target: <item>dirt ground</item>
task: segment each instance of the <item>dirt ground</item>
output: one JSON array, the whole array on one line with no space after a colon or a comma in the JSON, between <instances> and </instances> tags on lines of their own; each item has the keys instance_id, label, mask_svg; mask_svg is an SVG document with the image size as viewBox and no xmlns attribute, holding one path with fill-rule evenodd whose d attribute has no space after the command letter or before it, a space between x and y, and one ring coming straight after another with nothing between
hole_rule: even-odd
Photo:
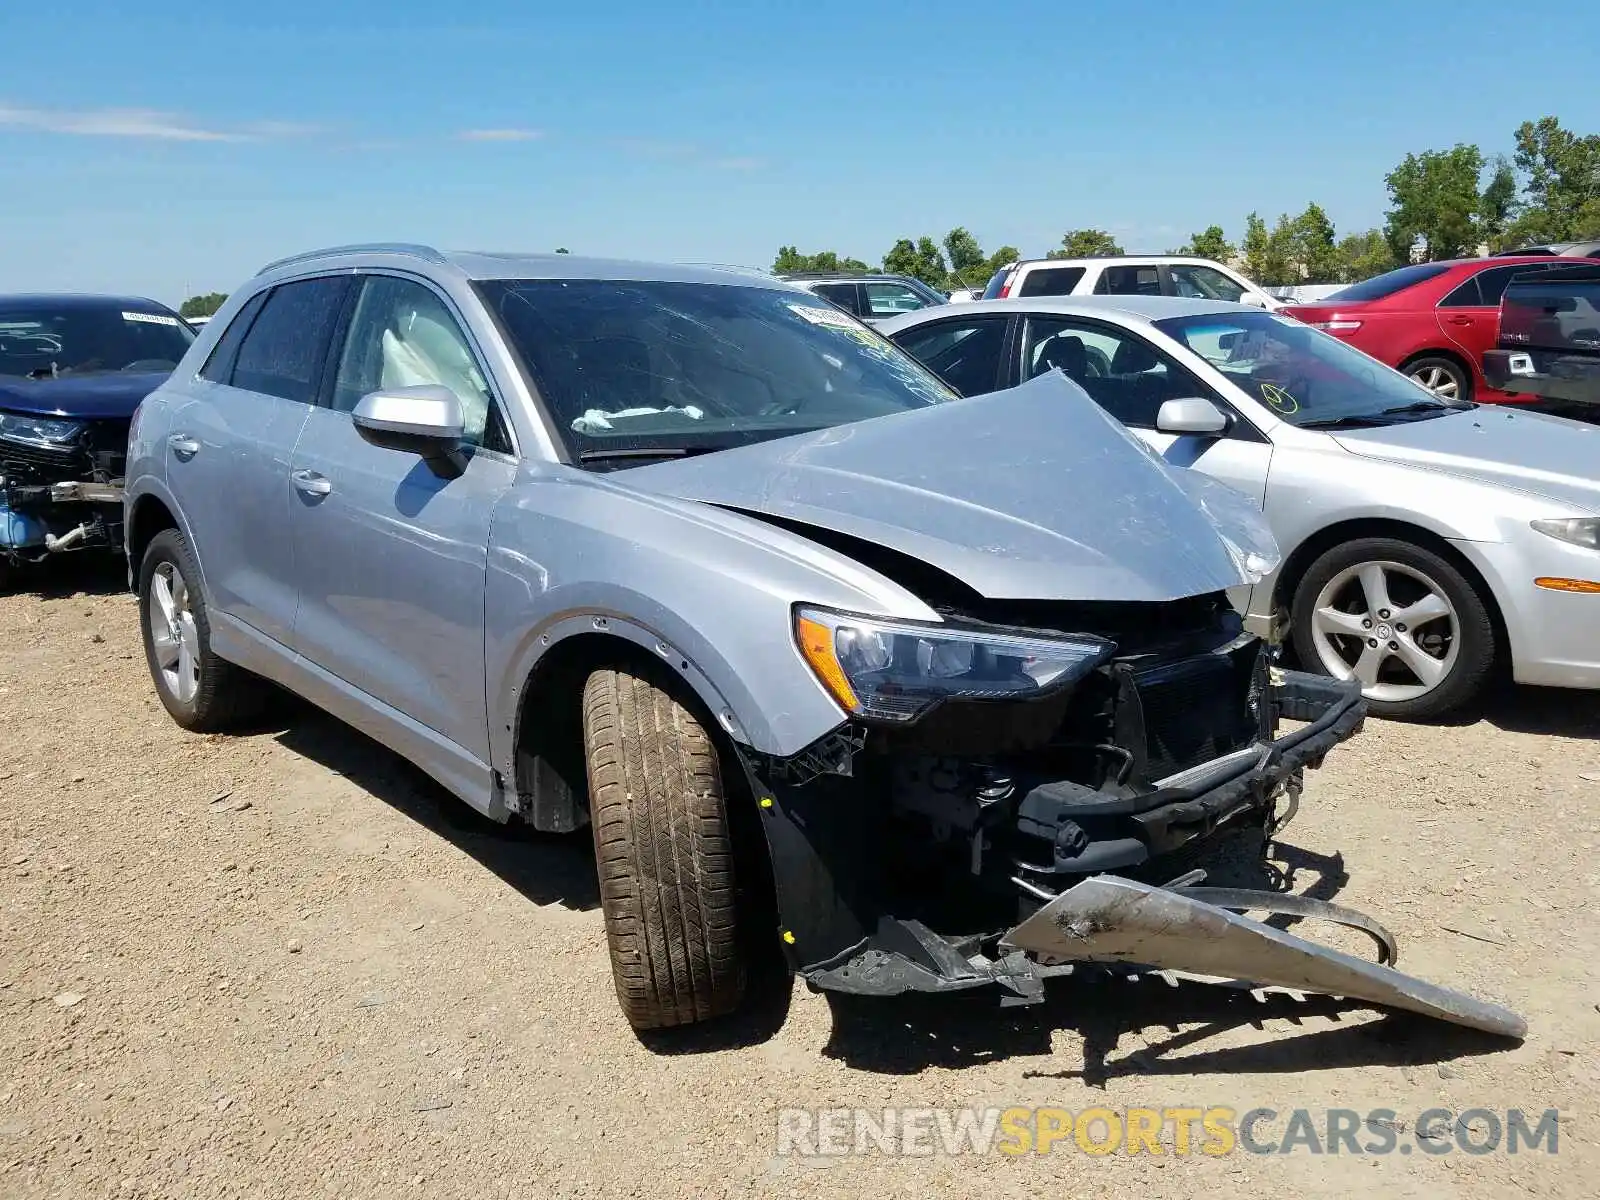
<instances>
[{"instance_id":1,"label":"dirt ground","mask_svg":"<svg viewBox=\"0 0 1600 1200\"><path fill-rule=\"evenodd\" d=\"M1532 1029L1523 1045L1326 1002L1268 1001L1214 987L1114 980L1058 980L1044 1006L999 1010L989 997L837 1005L796 987L721 1029L645 1044L622 1022L612 993L587 835L566 840L486 830L396 756L305 708L251 736L185 735L156 705L118 572L73 565L0 602L0 1192L4 1197L929 1195L1238 1195L1595 1196L1600 872L1600 697L1508 690L1473 724L1427 729L1376 722L1311 779L1302 813L1272 852L1296 892L1339 898L1384 920L1401 939L1401 967L1519 1009ZM806 1157L777 1153L776 1114L789 1107L957 1108L994 1106L1393 1109L1407 1153L1088 1157L1067 1143L1052 1154ZM1429 1108L1561 1111L1558 1153L1424 1154L1409 1130Z\"/></svg>"}]
</instances>

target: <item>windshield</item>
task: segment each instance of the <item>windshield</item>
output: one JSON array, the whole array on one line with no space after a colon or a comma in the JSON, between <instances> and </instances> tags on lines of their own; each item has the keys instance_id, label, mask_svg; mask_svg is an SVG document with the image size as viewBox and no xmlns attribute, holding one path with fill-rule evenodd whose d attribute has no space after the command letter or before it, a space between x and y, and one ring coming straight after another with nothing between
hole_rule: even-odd
<instances>
[{"instance_id":1,"label":"windshield","mask_svg":"<svg viewBox=\"0 0 1600 1200\"><path fill-rule=\"evenodd\" d=\"M1425 388L1353 347L1298 321L1259 311L1215 314L1157 320L1154 325L1220 370L1228 379L1283 420L1307 428L1372 425L1427 418L1470 406L1445 404Z\"/></svg>"},{"instance_id":2,"label":"windshield","mask_svg":"<svg viewBox=\"0 0 1600 1200\"><path fill-rule=\"evenodd\" d=\"M108 372L170 372L184 356L195 335L176 315L148 307L127 307L117 304L85 304L81 302L58 305L0 306L0 375L40 379L63 375Z\"/></svg>"},{"instance_id":3,"label":"windshield","mask_svg":"<svg viewBox=\"0 0 1600 1200\"><path fill-rule=\"evenodd\" d=\"M705 452L810 431L955 399L948 387L874 330L830 304L800 291L700 283L597 280L488 281L477 285L528 369L570 452L581 461Z\"/></svg>"},{"instance_id":4,"label":"windshield","mask_svg":"<svg viewBox=\"0 0 1600 1200\"><path fill-rule=\"evenodd\" d=\"M1384 298L1402 290L1436 277L1449 269L1449 264L1429 264L1406 266L1371 278L1336 292L1324 299L1323 303L1338 301L1370 301Z\"/></svg>"}]
</instances>

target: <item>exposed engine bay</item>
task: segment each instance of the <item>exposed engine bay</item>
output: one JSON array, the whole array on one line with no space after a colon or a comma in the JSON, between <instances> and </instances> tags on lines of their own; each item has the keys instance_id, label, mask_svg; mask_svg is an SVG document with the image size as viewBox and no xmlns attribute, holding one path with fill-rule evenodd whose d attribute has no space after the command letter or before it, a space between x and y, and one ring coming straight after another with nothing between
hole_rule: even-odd
<instances>
[{"instance_id":1,"label":"exposed engine bay","mask_svg":"<svg viewBox=\"0 0 1600 1200\"><path fill-rule=\"evenodd\" d=\"M71 442L49 441L0 436L0 558L20 562L37 561L55 553L77 549L118 547L122 542L123 490L129 421L125 418L88 421Z\"/></svg>"}]
</instances>

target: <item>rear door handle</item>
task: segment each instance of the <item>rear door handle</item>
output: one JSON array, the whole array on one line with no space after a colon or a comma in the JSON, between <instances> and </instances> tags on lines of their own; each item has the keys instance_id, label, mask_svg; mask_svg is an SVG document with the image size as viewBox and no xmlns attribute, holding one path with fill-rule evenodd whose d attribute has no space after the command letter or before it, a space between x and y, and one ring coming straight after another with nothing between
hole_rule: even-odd
<instances>
[{"instance_id":1,"label":"rear door handle","mask_svg":"<svg viewBox=\"0 0 1600 1200\"><path fill-rule=\"evenodd\" d=\"M291 478L296 489L306 496L315 497L327 496L334 489L331 481L319 473L311 470L299 470L292 473Z\"/></svg>"},{"instance_id":2,"label":"rear door handle","mask_svg":"<svg viewBox=\"0 0 1600 1200\"><path fill-rule=\"evenodd\" d=\"M197 440L185 434L175 434L168 438L170 448L177 457L186 461L199 453L201 445Z\"/></svg>"},{"instance_id":3,"label":"rear door handle","mask_svg":"<svg viewBox=\"0 0 1600 1200\"><path fill-rule=\"evenodd\" d=\"M1474 318L1463 316L1453 316L1446 319L1449 323L1462 326L1471 326L1474 322Z\"/></svg>"}]
</instances>

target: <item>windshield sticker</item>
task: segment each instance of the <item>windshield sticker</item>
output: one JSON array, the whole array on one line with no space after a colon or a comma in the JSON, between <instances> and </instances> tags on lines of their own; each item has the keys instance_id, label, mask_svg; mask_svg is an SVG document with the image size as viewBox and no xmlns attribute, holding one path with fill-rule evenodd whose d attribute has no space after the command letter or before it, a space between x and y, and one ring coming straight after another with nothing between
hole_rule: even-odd
<instances>
[{"instance_id":1,"label":"windshield sticker","mask_svg":"<svg viewBox=\"0 0 1600 1200\"><path fill-rule=\"evenodd\" d=\"M592 408L571 422L571 429L581 433L594 433L614 428L612 421L640 416L673 414L684 416L691 420L701 420L704 415L703 409L693 406L675 406L666 408L640 407L611 412Z\"/></svg>"},{"instance_id":2,"label":"windshield sticker","mask_svg":"<svg viewBox=\"0 0 1600 1200\"><path fill-rule=\"evenodd\" d=\"M855 318L838 309L800 304L788 304L789 308L798 315L812 324L836 327L854 331L860 327Z\"/></svg>"},{"instance_id":3,"label":"windshield sticker","mask_svg":"<svg viewBox=\"0 0 1600 1200\"><path fill-rule=\"evenodd\" d=\"M1263 401L1275 411L1281 414L1292 414L1299 411L1299 402L1293 395L1277 385L1265 382L1257 384Z\"/></svg>"},{"instance_id":4,"label":"windshield sticker","mask_svg":"<svg viewBox=\"0 0 1600 1200\"><path fill-rule=\"evenodd\" d=\"M175 327L179 325L178 319L167 315L139 312L131 312L125 311L120 314L124 320L128 322L154 324Z\"/></svg>"}]
</instances>

